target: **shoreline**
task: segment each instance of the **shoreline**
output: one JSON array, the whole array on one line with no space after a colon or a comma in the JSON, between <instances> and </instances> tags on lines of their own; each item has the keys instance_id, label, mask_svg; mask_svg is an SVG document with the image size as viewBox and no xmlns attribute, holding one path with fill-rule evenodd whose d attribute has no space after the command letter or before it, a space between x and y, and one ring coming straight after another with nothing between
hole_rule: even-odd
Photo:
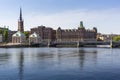
<instances>
[{"instance_id":1,"label":"shoreline","mask_svg":"<svg viewBox=\"0 0 120 80\"><path fill-rule=\"evenodd\" d=\"M84 46L80 47L82 46L78 47L74 45L65 45L53 46L49 46L49 47L46 45L30 45L26 44L22 44L20 45L0 45L0 48L42 48L46 47L51 48L112 48L110 47L104 47L106 46L99 47L95 45L89 46ZM120 48L120 47L111 47L114 48Z\"/></svg>"}]
</instances>

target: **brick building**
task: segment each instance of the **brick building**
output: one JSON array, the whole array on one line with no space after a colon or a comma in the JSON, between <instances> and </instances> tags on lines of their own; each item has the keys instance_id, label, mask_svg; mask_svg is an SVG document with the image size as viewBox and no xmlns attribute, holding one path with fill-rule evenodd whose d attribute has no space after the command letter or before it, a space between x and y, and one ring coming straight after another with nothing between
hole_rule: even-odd
<instances>
[{"instance_id":1,"label":"brick building","mask_svg":"<svg viewBox=\"0 0 120 80\"><path fill-rule=\"evenodd\" d=\"M31 33L37 32L35 33L39 34L40 38L41 36L42 41L49 41L47 40L52 41L54 41L56 38L56 30L54 30L51 28L43 26L39 26L35 28L31 28Z\"/></svg>"},{"instance_id":2,"label":"brick building","mask_svg":"<svg viewBox=\"0 0 120 80\"><path fill-rule=\"evenodd\" d=\"M43 26L39 26L35 28L33 28L31 29L31 33L37 32L36 33L41 37L43 41L49 41L47 40L52 41L76 41L80 40L78 41L85 40L83 41L87 40L86 41L90 40L88 41L92 40L90 41L96 40L97 33L97 29L94 27L92 30L86 29L85 28L83 25L83 24L82 20L80 23L80 27L77 28L79 29L61 29L60 27L56 30L52 30L54 29L50 28Z\"/></svg>"},{"instance_id":3,"label":"brick building","mask_svg":"<svg viewBox=\"0 0 120 80\"><path fill-rule=\"evenodd\" d=\"M80 27L77 28L79 29L62 29L59 27L56 32L56 37L57 41L80 41L85 40L83 41L88 41L93 40L91 41L96 40L97 33L97 29L94 27L92 30L86 29L85 28L83 25L83 24L82 20L80 23Z\"/></svg>"}]
</instances>

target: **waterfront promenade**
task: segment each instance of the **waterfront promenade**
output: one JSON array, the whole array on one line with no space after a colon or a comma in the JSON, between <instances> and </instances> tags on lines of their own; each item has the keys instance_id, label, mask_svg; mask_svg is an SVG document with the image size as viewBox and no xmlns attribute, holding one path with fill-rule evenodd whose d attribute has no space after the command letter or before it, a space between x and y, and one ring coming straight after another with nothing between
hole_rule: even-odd
<instances>
[{"instance_id":1,"label":"waterfront promenade","mask_svg":"<svg viewBox=\"0 0 120 80\"><path fill-rule=\"evenodd\" d=\"M114 47L120 47L120 42L112 42L112 46L110 41L102 42L104 41L83 41L73 42L75 41L71 42L62 41L60 42L44 42L33 44L16 44L18 43L14 44L13 43L1 44L0 47L3 48L7 48L18 47L16 48L23 47L99 47L97 46L101 45L99 46L104 45L102 46L107 45Z\"/></svg>"}]
</instances>

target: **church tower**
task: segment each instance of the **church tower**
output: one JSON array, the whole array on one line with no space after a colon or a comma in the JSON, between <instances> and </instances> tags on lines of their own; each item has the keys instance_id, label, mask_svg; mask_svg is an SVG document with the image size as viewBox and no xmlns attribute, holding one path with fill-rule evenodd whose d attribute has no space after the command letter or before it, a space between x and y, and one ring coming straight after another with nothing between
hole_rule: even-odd
<instances>
[{"instance_id":1,"label":"church tower","mask_svg":"<svg viewBox=\"0 0 120 80\"><path fill-rule=\"evenodd\" d=\"M22 18L22 9L20 7L20 14L18 22L18 31L24 32L24 22Z\"/></svg>"}]
</instances>

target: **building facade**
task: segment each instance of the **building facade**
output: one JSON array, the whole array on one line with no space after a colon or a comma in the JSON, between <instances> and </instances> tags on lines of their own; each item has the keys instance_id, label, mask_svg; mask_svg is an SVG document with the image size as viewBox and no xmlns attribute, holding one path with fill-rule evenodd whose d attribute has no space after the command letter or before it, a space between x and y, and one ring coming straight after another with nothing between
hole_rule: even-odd
<instances>
[{"instance_id":1,"label":"building facade","mask_svg":"<svg viewBox=\"0 0 120 80\"><path fill-rule=\"evenodd\" d=\"M36 33L41 37L43 41L83 41L81 40L87 41L91 41L96 40L97 34L97 28L94 27L92 30L86 29L85 28L83 25L83 24L82 20L80 23L80 27L77 28L79 29L61 29L60 27L56 30L52 30L54 29L50 28L43 26L39 26L35 28L33 28L31 29L31 33L37 32Z\"/></svg>"},{"instance_id":2,"label":"building facade","mask_svg":"<svg viewBox=\"0 0 120 80\"><path fill-rule=\"evenodd\" d=\"M77 28L79 29L62 29L59 27L56 32L56 37L57 41L91 41L96 40L97 34L97 29L94 27L92 30L86 29L85 28L83 25L83 24L82 20L80 23L80 27Z\"/></svg>"},{"instance_id":3,"label":"building facade","mask_svg":"<svg viewBox=\"0 0 120 80\"><path fill-rule=\"evenodd\" d=\"M31 33L37 32L35 33L39 34L40 38L41 36L42 41L55 41L56 37L56 30L54 30L51 28L43 26L39 26L35 28L31 28Z\"/></svg>"},{"instance_id":4,"label":"building facade","mask_svg":"<svg viewBox=\"0 0 120 80\"><path fill-rule=\"evenodd\" d=\"M26 43L26 36L21 32L20 31L16 32L14 35L13 33L12 39L12 43L17 44L22 44Z\"/></svg>"},{"instance_id":5,"label":"building facade","mask_svg":"<svg viewBox=\"0 0 120 80\"><path fill-rule=\"evenodd\" d=\"M39 35L35 32L29 36L29 44L33 44L40 43L41 39Z\"/></svg>"}]
</instances>

